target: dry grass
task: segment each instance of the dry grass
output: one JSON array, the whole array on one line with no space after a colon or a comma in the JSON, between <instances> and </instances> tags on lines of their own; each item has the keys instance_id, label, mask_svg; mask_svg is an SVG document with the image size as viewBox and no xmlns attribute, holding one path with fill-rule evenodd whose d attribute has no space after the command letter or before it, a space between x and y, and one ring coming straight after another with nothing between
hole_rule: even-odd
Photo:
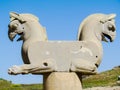
<instances>
[{"instance_id":1,"label":"dry grass","mask_svg":"<svg viewBox=\"0 0 120 90\"><path fill-rule=\"evenodd\" d=\"M106 71L107 72L103 72L99 74L90 76L84 79L83 80L83 86L84 88L88 87L92 87L103 86L114 86L118 84L116 83L119 75L120 75L120 68L114 68L114 69Z\"/></svg>"}]
</instances>

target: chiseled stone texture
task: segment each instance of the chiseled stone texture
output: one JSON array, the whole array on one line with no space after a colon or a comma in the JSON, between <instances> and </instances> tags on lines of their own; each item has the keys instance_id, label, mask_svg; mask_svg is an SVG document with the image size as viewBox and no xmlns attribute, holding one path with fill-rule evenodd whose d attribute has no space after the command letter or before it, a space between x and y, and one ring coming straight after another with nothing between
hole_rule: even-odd
<instances>
[{"instance_id":1,"label":"chiseled stone texture","mask_svg":"<svg viewBox=\"0 0 120 90\"><path fill-rule=\"evenodd\" d=\"M82 90L82 89L81 83L76 73L72 72L73 73L63 72L53 72L48 75L44 75L44 90Z\"/></svg>"}]
</instances>

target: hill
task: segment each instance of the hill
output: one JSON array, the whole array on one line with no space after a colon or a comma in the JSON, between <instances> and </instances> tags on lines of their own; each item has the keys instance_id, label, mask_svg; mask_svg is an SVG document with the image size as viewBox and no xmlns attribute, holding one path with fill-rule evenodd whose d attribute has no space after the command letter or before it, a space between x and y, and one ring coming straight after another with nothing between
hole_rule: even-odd
<instances>
[{"instance_id":1,"label":"hill","mask_svg":"<svg viewBox=\"0 0 120 90\"><path fill-rule=\"evenodd\" d=\"M12 84L12 82L10 81L5 80L1 78L0 79L0 90L44 90L42 88L42 84L28 84L30 85L22 84Z\"/></svg>"},{"instance_id":2,"label":"hill","mask_svg":"<svg viewBox=\"0 0 120 90\"><path fill-rule=\"evenodd\" d=\"M118 66L116 67L111 70L106 71L98 74L96 75L92 75L83 79L83 87L86 88L90 87L94 87L103 86L101 87L106 86L116 86L120 85L120 84L117 83L118 79L118 76L120 76L120 66Z\"/></svg>"}]
</instances>

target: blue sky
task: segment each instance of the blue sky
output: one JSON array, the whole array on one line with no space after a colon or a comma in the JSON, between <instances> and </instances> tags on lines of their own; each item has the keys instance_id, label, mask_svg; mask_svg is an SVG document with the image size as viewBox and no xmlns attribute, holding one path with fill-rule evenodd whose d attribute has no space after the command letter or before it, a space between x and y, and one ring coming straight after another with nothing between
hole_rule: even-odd
<instances>
[{"instance_id":1,"label":"blue sky","mask_svg":"<svg viewBox=\"0 0 120 90\"><path fill-rule=\"evenodd\" d=\"M22 42L15 42L17 41L12 42L8 39L8 35L7 33L8 29L9 17L9 12L14 11L14 12L23 13L30 13L35 15L40 18L40 23L44 26L46 27L47 31L48 39L51 40L76 40L78 29L80 24L84 18L91 14L98 13L110 14L113 13L117 14L116 21L117 32L117 36L114 42L112 43L104 43L103 41L104 54L102 62L99 68L99 72L111 69L115 66L120 65L120 30L120 0L1 0L0 3L0 60L0 78L3 78L11 81L14 83L22 83L26 84L35 83L42 83L42 76L40 75L22 75L12 76L7 74L7 69L13 65L19 65L23 64L21 57L21 48Z\"/></svg>"}]
</instances>

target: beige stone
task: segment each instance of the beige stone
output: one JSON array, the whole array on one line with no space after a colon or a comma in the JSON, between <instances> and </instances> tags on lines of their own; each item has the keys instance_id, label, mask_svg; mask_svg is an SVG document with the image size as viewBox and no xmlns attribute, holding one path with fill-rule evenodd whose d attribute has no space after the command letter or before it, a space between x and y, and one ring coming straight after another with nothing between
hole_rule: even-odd
<instances>
[{"instance_id":1,"label":"beige stone","mask_svg":"<svg viewBox=\"0 0 120 90\"><path fill-rule=\"evenodd\" d=\"M78 34L78 41L47 41L47 37L46 32L43 26L39 23L39 19L35 16L31 14L24 14L10 13L11 21L9 25L9 29L8 33L10 40L13 40L17 34L21 37L17 40L23 40L22 51L22 56L24 64L19 66L16 65L9 69L8 73L11 74L28 74L26 73L41 74L55 71L58 72L78 72L84 74L95 74L97 73L97 69L100 64L102 59L103 51L101 41L107 41L106 36L111 42L115 39L116 33L116 29L114 20L115 16L115 14L107 14L109 15L103 14L93 14L89 16L81 23Z\"/></svg>"},{"instance_id":2,"label":"beige stone","mask_svg":"<svg viewBox=\"0 0 120 90\"><path fill-rule=\"evenodd\" d=\"M44 75L44 90L82 90L81 82L80 81L76 73L72 72L71 73L65 72L53 72L47 75Z\"/></svg>"},{"instance_id":3,"label":"beige stone","mask_svg":"<svg viewBox=\"0 0 120 90\"><path fill-rule=\"evenodd\" d=\"M39 19L35 16L31 14L21 14L13 13L14 12L10 13L10 21L8 35L12 42L16 35L20 35L20 38L17 40L23 40L22 51L21 49L22 55L22 57L24 64L19 66L16 65L8 69L8 73L13 75L22 74L26 74L30 73L35 74L42 74L44 77L44 90L82 90L81 82L80 79L82 78L81 75L88 74L95 74L97 73L97 69L99 66L101 62L103 53L102 45L101 41L109 41L105 38L107 38L112 42L115 38L116 34L116 30L115 23L114 19L116 15L114 14L108 14L110 15L102 14L94 14L87 17L81 24L78 32L78 36L77 41L47 41L47 36L45 28L39 23ZM78 78L79 73L80 75Z\"/></svg>"}]
</instances>

